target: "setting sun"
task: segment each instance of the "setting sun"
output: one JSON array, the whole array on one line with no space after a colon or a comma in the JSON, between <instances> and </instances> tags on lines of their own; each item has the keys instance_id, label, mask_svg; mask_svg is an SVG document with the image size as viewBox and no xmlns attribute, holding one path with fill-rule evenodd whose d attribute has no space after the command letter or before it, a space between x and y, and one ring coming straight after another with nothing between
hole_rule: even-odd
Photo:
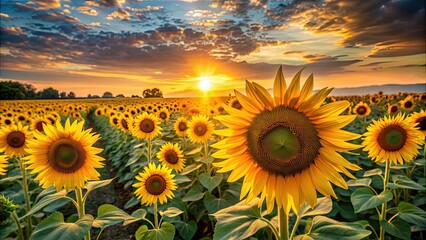
<instances>
[{"instance_id":1,"label":"setting sun","mask_svg":"<svg viewBox=\"0 0 426 240\"><path fill-rule=\"evenodd\" d=\"M209 89L210 91L211 85L211 79L208 77L200 77L199 80L200 80L199 84L199 88L204 92L208 91Z\"/></svg>"}]
</instances>

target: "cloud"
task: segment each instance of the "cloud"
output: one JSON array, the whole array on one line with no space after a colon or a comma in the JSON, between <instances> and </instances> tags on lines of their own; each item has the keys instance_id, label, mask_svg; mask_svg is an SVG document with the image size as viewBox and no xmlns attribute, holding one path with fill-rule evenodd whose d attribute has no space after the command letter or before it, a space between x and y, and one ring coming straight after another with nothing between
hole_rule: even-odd
<instances>
[{"instance_id":1,"label":"cloud","mask_svg":"<svg viewBox=\"0 0 426 240\"><path fill-rule=\"evenodd\" d=\"M311 62L324 61L334 61L338 59L338 57L336 56L329 56L322 54L307 54L309 55L304 55L303 58L304 58Z\"/></svg>"},{"instance_id":2,"label":"cloud","mask_svg":"<svg viewBox=\"0 0 426 240\"><path fill-rule=\"evenodd\" d=\"M88 25L95 27L101 27L101 23L99 22L92 22Z\"/></svg>"},{"instance_id":3,"label":"cloud","mask_svg":"<svg viewBox=\"0 0 426 240\"><path fill-rule=\"evenodd\" d=\"M76 9L80 12L80 13L92 16L97 16L98 14L98 12L94 9L91 8L87 6L81 6Z\"/></svg>"},{"instance_id":4,"label":"cloud","mask_svg":"<svg viewBox=\"0 0 426 240\"><path fill-rule=\"evenodd\" d=\"M8 14L0 13L0 18L7 19L9 19L10 18Z\"/></svg>"},{"instance_id":5,"label":"cloud","mask_svg":"<svg viewBox=\"0 0 426 240\"><path fill-rule=\"evenodd\" d=\"M39 5L39 10L47 10L60 8L61 6L60 0L32 0Z\"/></svg>"},{"instance_id":6,"label":"cloud","mask_svg":"<svg viewBox=\"0 0 426 240\"><path fill-rule=\"evenodd\" d=\"M340 44L347 47L351 47L374 46L369 57L393 57L420 54L425 52L425 5L424 1L411 0L389 1L378 0L362 1L341 1L326 1L321 3L297 1L293 3L281 4L272 9L268 9L266 14L270 21L288 21L298 24L303 24L304 28L318 33L331 32L336 32L343 35L343 39Z\"/></svg>"},{"instance_id":7,"label":"cloud","mask_svg":"<svg viewBox=\"0 0 426 240\"><path fill-rule=\"evenodd\" d=\"M118 9L108 15L106 19L108 20L119 19L123 21L129 21L131 17L131 14L128 12L122 9Z\"/></svg>"}]
</instances>

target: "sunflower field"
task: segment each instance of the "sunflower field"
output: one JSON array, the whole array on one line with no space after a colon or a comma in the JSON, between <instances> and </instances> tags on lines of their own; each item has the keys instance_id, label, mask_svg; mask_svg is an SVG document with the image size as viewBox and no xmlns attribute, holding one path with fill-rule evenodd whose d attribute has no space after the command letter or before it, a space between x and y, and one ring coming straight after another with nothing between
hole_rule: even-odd
<instances>
[{"instance_id":1,"label":"sunflower field","mask_svg":"<svg viewBox=\"0 0 426 240\"><path fill-rule=\"evenodd\" d=\"M426 94L408 93L331 97L332 87L313 91L313 75L302 81L300 72L286 83L281 67L277 72L271 92L255 82L246 82L245 93L235 91L235 96L222 98L138 99L86 99L66 100L0 101L0 239L68 240L95 239L155 239L159 240L182 239L281 239L342 239L426 239L426 171L425 148L426 124Z\"/></svg>"}]
</instances>

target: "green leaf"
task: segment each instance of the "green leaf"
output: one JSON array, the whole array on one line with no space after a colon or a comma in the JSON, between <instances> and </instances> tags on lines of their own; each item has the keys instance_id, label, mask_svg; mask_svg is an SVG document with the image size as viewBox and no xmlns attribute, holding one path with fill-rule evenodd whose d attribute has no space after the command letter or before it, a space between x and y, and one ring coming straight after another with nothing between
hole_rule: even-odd
<instances>
[{"instance_id":1,"label":"green leaf","mask_svg":"<svg viewBox=\"0 0 426 240\"><path fill-rule=\"evenodd\" d=\"M203 192L201 187L197 185L195 185L191 187L187 193L182 199L183 202L194 201L196 201L202 199L205 193Z\"/></svg>"},{"instance_id":2,"label":"green leaf","mask_svg":"<svg viewBox=\"0 0 426 240\"><path fill-rule=\"evenodd\" d=\"M44 197L37 203L33 206L29 212L20 218L21 219L22 219L35 213L42 209L51 203L60 199L65 198L65 197L67 194L68 193L64 190L61 190L61 191Z\"/></svg>"},{"instance_id":3,"label":"green leaf","mask_svg":"<svg viewBox=\"0 0 426 240\"><path fill-rule=\"evenodd\" d=\"M380 223L380 224L383 228L385 230L385 234L388 233L396 237L403 239L409 240L411 235L411 230L409 224L403 221L399 220L392 221L391 223L390 223L385 220L381 220Z\"/></svg>"},{"instance_id":4,"label":"green leaf","mask_svg":"<svg viewBox=\"0 0 426 240\"><path fill-rule=\"evenodd\" d=\"M161 229L150 229L145 225L141 226L136 232L135 234L136 240L169 240L174 238L175 230L175 228L173 224L167 222L163 222L160 228Z\"/></svg>"},{"instance_id":5,"label":"green leaf","mask_svg":"<svg viewBox=\"0 0 426 240\"><path fill-rule=\"evenodd\" d=\"M202 164L197 164L199 165L193 164L186 166L181 173L181 175L186 175L196 170L202 166L204 165Z\"/></svg>"},{"instance_id":6,"label":"green leaf","mask_svg":"<svg viewBox=\"0 0 426 240\"><path fill-rule=\"evenodd\" d=\"M220 184L223 179L223 175L221 174L217 174L214 176L210 176L210 174L208 173L203 173L199 175L199 180L202 185L207 188L208 191L210 192Z\"/></svg>"},{"instance_id":7,"label":"green leaf","mask_svg":"<svg viewBox=\"0 0 426 240\"><path fill-rule=\"evenodd\" d=\"M93 222L93 227L100 228L105 228L121 222L125 220L131 220L135 218L131 216L122 210L117 207L113 205L107 204L103 204L105 205L101 205L98 209L98 214L96 218Z\"/></svg>"},{"instance_id":8,"label":"green leaf","mask_svg":"<svg viewBox=\"0 0 426 240\"><path fill-rule=\"evenodd\" d=\"M361 177L368 177L376 175L382 175L383 171L379 168L374 169L370 170L364 172L363 176Z\"/></svg>"},{"instance_id":9,"label":"green leaf","mask_svg":"<svg viewBox=\"0 0 426 240\"><path fill-rule=\"evenodd\" d=\"M195 221L192 220L188 222L188 223L180 221L181 222L176 222L175 225L178 232L183 239L192 239L195 234L197 230L197 225Z\"/></svg>"},{"instance_id":10,"label":"green leaf","mask_svg":"<svg viewBox=\"0 0 426 240\"><path fill-rule=\"evenodd\" d=\"M203 199L204 205L208 212L212 214L213 213L217 212L217 211L222 209L231 205L224 197L222 198L217 198L212 194L208 192L207 192L204 198Z\"/></svg>"},{"instance_id":11,"label":"green leaf","mask_svg":"<svg viewBox=\"0 0 426 240\"><path fill-rule=\"evenodd\" d=\"M175 207L169 207L166 211L162 212L164 211L159 211L160 215L163 216L170 217L174 217L178 216L184 212L184 211L181 210Z\"/></svg>"},{"instance_id":12,"label":"green leaf","mask_svg":"<svg viewBox=\"0 0 426 240\"><path fill-rule=\"evenodd\" d=\"M259 199L257 198L252 201L248 203L244 200L235 205L229 207L218 211L216 213L212 214L217 220L213 237L213 239L227 239L231 240L236 239L244 239L249 237L256 233L259 230L267 225L264 221L260 220L261 216L260 210L258 207L258 203Z\"/></svg>"},{"instance_id":13,"label":"green leaf","mask_svg":"<svg viewBox=\"0 0 426 240\"><path fill-rule=\"evenodd\" d=\"M307 216L322 215L328 214L332 209L333 206L332 201L330 198L323 197L318 199L317 203L313 209L310 206L306 201L303 205L302 205L297 214L299 218L302 218Z\"/></svg>"},{"instance_id":14,"label":"green leaf","mask_svg":"<svg viewBox=\"0 0 426 240\"><path fill-rule=\"evenodd\" d=\"M200 147L196 148L187 153L184 154L186 155L193 155L197 153L201 152L202 148L203 147Z\"/></svg>"},{"instance_id":15,"label":"green leaf","mask_svg":"<svg viewBox=\"0 0 426 240\"><path fill-rule=\"evenodd\" d=\"M426 188L419 184L415 182L406 176L404 175L392 175L393 183L389 183L389 187L394 189L397 188L413 189L414 190L422 191L426 190Z\"/></svg>"},{"instance_id":16,"label":"green leaf","mask_svg":"<svg viewBox=\"0 0 426 240\"><path fill-rule=\"evenodd\" d=\"M93 220L93 216L86 214L80 219L74 223L68 223L64 222L64 218L61 212L56 212L51 215L37 225L31 237L31 240L81 240L91 228Z\"/></svg>"},{"instance_id":17,"label":"green leaf","mask_svg":"<svg viewBox=\"0 0 426 240\"><path fill-rule=\"evenodd\" d=\"M372 231L365 230L361 224L357 223L353 223L341 222L322 216L315 216L312 222L312 226L310 230L307 234L298 236L294 239L302 240L300 239L308 240L306 239L323 240L335 239L344 240L353 240L362 239L370 235Z\"/></svg>"},{"instance_id":18,"label":"green leaf","mask_svg":"<svg viewBox=\"0 0 426 240\"><path fill-rule=\"evenodd\" d=\"M348 186L352 187L361 186L370 186L370 185L372 181L372 179L370 178L361 178L357 179L352 179L348 181L347 182Z\"/></svg>"},{"instance_id":19,"label":"green leaf","mask_svg":"<svg viewBox=\"0 0 426 240\"><path fill-rule=\"evenodd\" d=\"M403 220L410 223L417 225L424 226L426 226L426 211L411 204L406 202L400 202L398 205L399 217Z\"/></svg>"},{"instance_id":20,"label":"green leaf","mask_svg":"<svg viewBox=\"0 0 426 240\"><path fill-rule=\"evenodd\" d=\"M112 179L114 178L100 181L90 181L85 184L85 188L89 191L88 192L96 189L99 188L103 187L111 183L114 179Z\"/></svg>"},{"instance_id":21,"label":"green leaf","mask_svg":"<svg viewBox=\"0 0 426 240\"><path fill-rule=\"evenodd\" d=\"M382 204L391 200L392 200L393 196L392 192L389 190L387 190L377 195L370 189L368 188L359 188L353 192L351 196L351 201L355 211L355 213L359 213L359 212L374 208Z\"/></svg>"},{"instance_id":22,"label":"green leaf","mask_svg":"<svg viewBox=\"0 0 426 240\"><path fill-rule=\"evenodd\" d=\"M147 218L145 218L147 211L144 209L139 209L135 211L130 215L134 217L132 220L132 218L126 219L125 220L123 223L123 226L125 226L134 222L141 220L145 220Z\"/></svg>"}]
</instances>

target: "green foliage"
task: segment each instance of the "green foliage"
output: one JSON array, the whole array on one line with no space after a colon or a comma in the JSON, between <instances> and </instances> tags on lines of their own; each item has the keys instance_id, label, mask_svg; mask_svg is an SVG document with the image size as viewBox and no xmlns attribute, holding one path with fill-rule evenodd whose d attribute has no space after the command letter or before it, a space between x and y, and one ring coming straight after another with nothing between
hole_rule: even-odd
<instances>
[{"instance_id":1,"label":"green foliage","mask_svg":"<svg viewBox=\"0 0 426 240\"><path fill-rule=\"evenodd\" d=\"M135 236L137 240L169 240L174 238L175 232L175 228L173 224L164 221L159 229L150 229L145 225L142 226L136 231Z\"/></svg>"},{"instance_id":2,"label":"green foliage","mask_svg":"<svg viewBox=\"0 0 426 240\"><path fill-rule=\"evenodd\" d=\"M19 82L13 81L0 81L0 100L8 100L27 99L31 99L35 97L36 91L35 93L36 90L33 85L29 84L23 84Z\"/></svg>"},{"instance_id":3,"label":"green foliage","mask_svg":"<svg viewBox=\"0 0 426 240\"><path fill-rule=\"evenodd\" d=\"M370 189L368 188L358 188L357 190L352 193L351 199L355 212L356 213L374 208L381 205L382 204L391 201L393 197L393 195L391 191L387 190L377 195Z\"/></svg>"}]
</instances>

